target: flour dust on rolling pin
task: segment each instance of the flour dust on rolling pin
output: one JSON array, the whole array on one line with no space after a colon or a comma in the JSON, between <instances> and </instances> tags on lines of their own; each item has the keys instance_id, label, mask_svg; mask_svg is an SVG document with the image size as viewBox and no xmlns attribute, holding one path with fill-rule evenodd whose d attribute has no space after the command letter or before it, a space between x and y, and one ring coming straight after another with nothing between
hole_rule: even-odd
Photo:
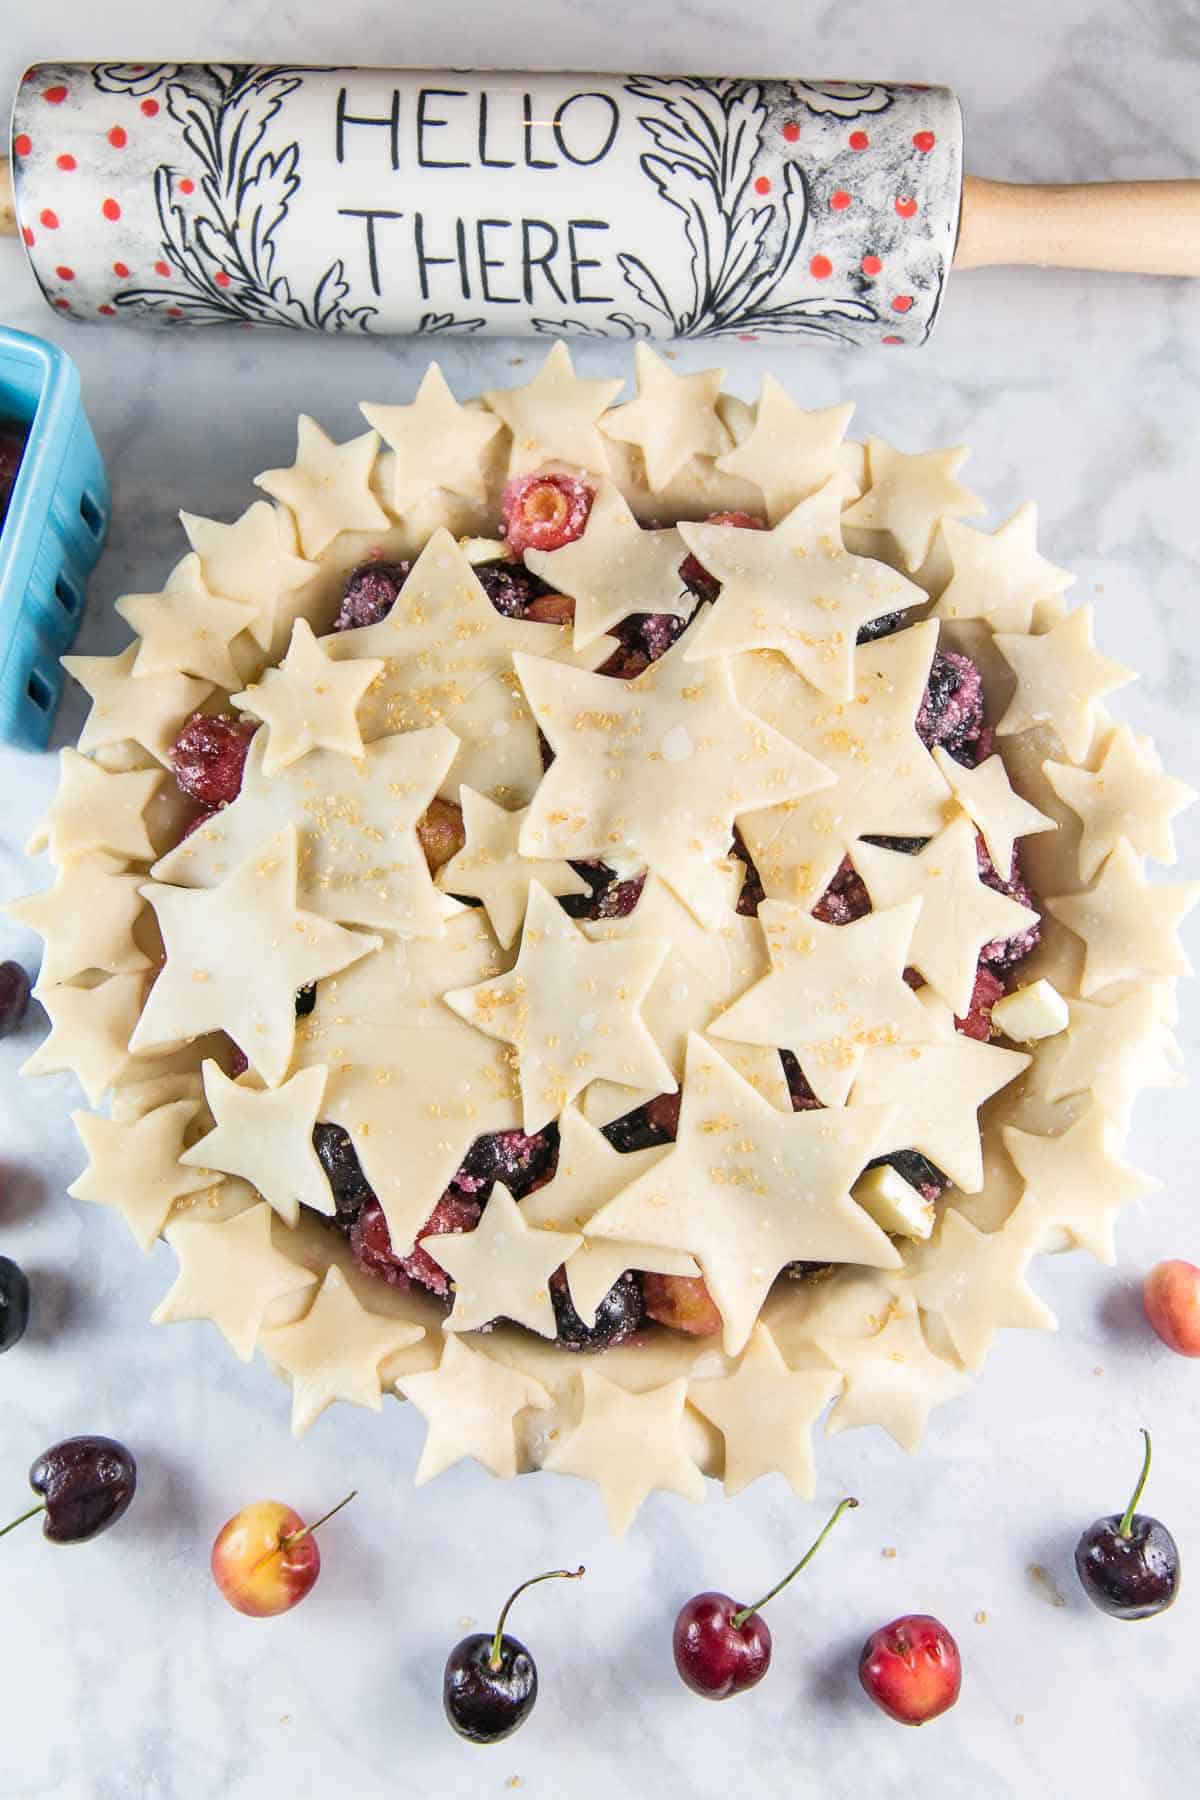
<instances>
[{"instance_id":1,"label":"flour dust on rolling pin","mask_svg":"<svg viewBox=\"0 0 1200 1800\"><path fill-rule=\"evenodd\" d=\"M481 332L628 337L824 335L851 342L922 342L932 324L953 253L961 180L961 124L955 98L943 88L747 79L367 70L221 65L36 65L23 79L14 116L14 187L18 222L35 275L52 306L78 319L123 319L169 327L217 323L396 333Z\"/></svg>"}]
</instances>

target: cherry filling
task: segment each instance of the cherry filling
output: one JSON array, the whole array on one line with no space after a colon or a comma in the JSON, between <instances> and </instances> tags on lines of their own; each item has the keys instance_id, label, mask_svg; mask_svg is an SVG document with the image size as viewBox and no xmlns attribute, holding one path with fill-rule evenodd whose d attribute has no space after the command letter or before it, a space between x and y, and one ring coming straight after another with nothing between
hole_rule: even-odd
<instances>
[{"instance_id":1,"label":"cherry filling","mask_svg":"<svg viewBox=\"0 0 1200 1800\"><path fill-rule=\"evenodd\" d=\"M518 476L507 483L502 500L502 530L510 549L518 555L529 549L551 551L579 538L584 531L594 497L594 488L580 478L560 473Z\"/></svg>"}]
</instances>

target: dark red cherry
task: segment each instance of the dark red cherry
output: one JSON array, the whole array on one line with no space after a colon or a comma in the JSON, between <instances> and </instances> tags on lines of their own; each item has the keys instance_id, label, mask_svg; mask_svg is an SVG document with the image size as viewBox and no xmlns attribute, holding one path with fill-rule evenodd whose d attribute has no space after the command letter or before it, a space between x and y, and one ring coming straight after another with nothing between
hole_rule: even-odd
<instances>
[{"instance_id":1,"label":"dark red cherry","mask_svg":"<svg viewBox=\"0 0 1200 1800\"><path fill-rule=\"evenodd\" d=\"M22 1337L28 1324L30 1305L30 1293L28 1280L19 1265L6 1256L0 1256L0 1353L11 1349Z\"/></svg>"},{"instance_id":2,"label":"dark red cherry","mask_svg":"<svg viewBox=\"0 0 1200 1800\"><path fill-rule=\"evenodd\" d=\"M531 1712L537 1698L538 1680L535 1662L523 1643L505 1634L503 1627L512 1604L525 1589L540 1582L556 1578L577 1579L585 1573L583 1566L574 1571L554 1570L521 1584L505 1603L494 1633L472 1633L453 1648L446 1662L443 1681L443 1703L447 1719L457 1733L473 1743L488 1744L501 1741L517 1730Z\"/></svg>"},{"instance_id":3,"label":"dark red cherry","mask_svg":"<svg viewBox=\"0 0 1200 1800\"><path fill-rule=\"evenodd\" d=\"M756 1685L768 1672L773 1642L767 1622L754 1610L746 1610L726 1594L708 1590L691 1598L680 1610L674 1625L673 1650L676 1668L684 1684L703 1697L718 1701Z\"/></svg>"},{"instance_id":4,"label":"dark red cherry","mask_svg":"<svg viewBox=\"0 0 1200 1800\"><path fill-rule=\"evenodd\" d=\"M24 968L16 962L9 960L0 963L0 1038L16 1030L27 1010L31 991L30 980Z\"/></svg>"},{"instance_id":5,"label":"dark red cherry","mask_svg":"<svg viewBox=\"0 0 1200 1800\"><path fill-rule=\"evenodd\" d=\"M772 1645L771 1633L759 1610L785 1587L811 1560L843 1512L859 1505L854 1498L842 1500L813 1544L791 1571L754 1606L743 1606L721 1592L705 1591L686 1602L677 1615L673 1633L674 1661L681 1680L696 1693L711 1700L722 1700L756 1685L766 1674L770 1664Z\"/></svg>"},{"instance_id":6,"label":"dark red cherry","mask_svg":"<svg viewBox=\"0 0 1200 1800\"><path fill-rule=\"evenodd\" d=\"M1135 1512L1144 1488L1151 1462L1151 1439L1144 1427L1145 1450L1140 1478L1125 1513L1096 1519L1082 1534L1075 1549L1075 1568L1086 1594L1100 1610L1119 1620L1136 1620L1156 1616L1173 1604L1178 1591L1181 1573L1179 1550L1172 1535L1158 1519Z\"/></svg>"},{"instance_id":7,"label":"dark red cherry","mask_svg":"<svg viewBox=\"0 0 1200 1800\"><path fill-rule=\"evenodd\" d=\"M33 1464L28 1477L34 1492L42 1496L40 1502L0 1531L0 1537L40 1511L43 1515L43 1535L52 1542L62 1544L88 1541L113 1525L126 1511L136 1490L136 1463L130 1451L116 1440L99 1436L84 1436L66 1439L48 1448Z\"/></svg>"}]
</instances>

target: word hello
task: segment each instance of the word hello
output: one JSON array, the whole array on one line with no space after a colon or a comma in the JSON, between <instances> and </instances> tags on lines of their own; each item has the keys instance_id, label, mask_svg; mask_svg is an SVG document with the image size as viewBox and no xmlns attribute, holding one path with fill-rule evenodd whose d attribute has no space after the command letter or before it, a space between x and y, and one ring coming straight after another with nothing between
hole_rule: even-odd
<instances>
[{"instance_id":1,"label":"word hello","mask_svg":"<svg viewBox=\"0 0 1200 1800\"><path fill-rule=\"evenodd\" d=\"M381 156L393 174L410 176L419 171L516 171L544 178L564 169L587 169L602 163L613 147L621 122L617 100L609 93L585 89L565 95L550 114L527 90L433 87L393 90L384 112L353 111L349 88L339 89L334 120L336 161L349 170L378 167ZM422 302L458 300L507 305L556 302L582 306L609 305L614 298L605 275L598 234L610 231L608 220L584 217L505 216L502 205L491 218L378 206L340 206L339 216L360 221L372 290L379 297L397 256L415 276Z\"/></svg>"}]
</instances>

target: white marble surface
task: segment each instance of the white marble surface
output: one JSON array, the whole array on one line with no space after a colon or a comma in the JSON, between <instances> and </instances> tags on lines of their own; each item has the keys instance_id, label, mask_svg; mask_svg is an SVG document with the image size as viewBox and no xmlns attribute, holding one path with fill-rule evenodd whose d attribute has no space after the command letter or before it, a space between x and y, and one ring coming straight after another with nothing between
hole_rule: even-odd
<instances>
[{"instance_id":1,"label":"white marble surface","mask_svg":"<svg viewBox=\"0 0 1200 1800\"><path fill-rule=\"evenodd\" d=\"M283 1800L283 1796L485 1796L515 1790L550 1800L631 1800L649 1793L853 1796L916 1787L932 1800L1021 1795L1159 1797L1195 1792L1198 1576L1166 1619L1128 1630L1095 1614L1075 1586L1070 1554L1079 1527L1125 1500L1143 1421L1158 1433L1151 1503L1194 1556L1200 1503L1199 1366L1172 1359L1141 1323L1137 1279L1162 1255L1199 1256L1191 1097L1162 1091L1142 1100L1130 1153L1165 1179L1162 1193L1124 1218L1115 1271L1072 1255L1039 1264L1038 1284L1062 1320L1058 1339L1009 1333L971 1396L937 1416L923 1454L909 1461L876 1432L845 1434L824 1447L818 1506L803 1509L776 1478L702 1511L657 1495L622 1547L608 1541L593 1492L546 1476L503 1486L464 1465L418 1493L409 1485L421 1424L406 1408L326 1415L302 1446L288 1436L285 1394L261 1364L241 1368L207 1325L156 1332L144 1322L171 1275L166 1248L140 1259L118 1222L64 1196L81 1160L66 1115L80 1095L69 1078L17 1085L15 1070L40 1033L36 1008L22 1034L0 1046L0 1245L29 1268L39 1317L27 1340L0 1366L0 1512L22 1508L25 1467L47 1441L85 1429L113 1432L137 1448L143 1476L137 1507L111 1536L73 1553L44 1546L33 1524L5 1541L0 1790L8 1800ZM0 49L0 91L36 56L216 57L620 67L634 51L645 68L945 79L962 92L971 170L1052 179L1195 173L1200 159L1196 11L1188 0L1091 0L957 7L917 0L900 9L610 0L603 6L414 1L390 16L360 0L230 0L212 6L49 0L8 12ZM768 365L814 406L856 397L860 424L914 448L967 439L977 448L968 473L1001 518L1027 493L1040 501L1047 554L1080 570L1079 598L1095 597L1104 648L1145 671L1120 710L1158 738L1170 767L1200 786L1195 720L1200 289L1169 281L992 272L957 278L932 348L896 354L737 346L720 350L734 388L749 395ZM0 318L64 342L80 363L92 418L115 480L116 519L79 648L110 651L124 641L112 597L156 584L182 546L175 506L231 518L249 498L251 475L286 452L298 403L348 435L359 397L406 398L423 356L412 344L195 336L180 340L60 327L33 295L12 245L0 259ZM716 1709L688 1696L670 1666L669 1625L681 1599L707 1584L749 1594L769 1584L844 1490L864 1502L774 1616L776 1667L757 1693ZM453 1739L439 1712L440 1663L468 1617L485 1620L514 1580L538 1567L583 1560L590 1573L579 1587L529 1596L517 1628L539 1655L544 1690L531 1724L507 1746L479 1752ZM361 1498L327 1532L323 1580L301 1610L275 1623L241 1620L215 1596L206 1566L213 1531L243 1501L274 1493L313 1513L355 1483ZM856 1651L868 1630L905 1609L939 1613L960 1636L966 1674L959 1708L924 1733L903 1732L865 1704L854 1678ZM11 897L43 879L18 849L51 789L53 761L1 754L0 891ZM445 342L438 351L458 391L503 379L528 345ZM620 351L581 351L585 373L627 369ZM35 958L34 943L0 921L0 953ZM65 705L56 741L72 741L84 711L79 694ZM1187 995L1182 1036L1195 1066L1197 1007ZM1200 833L1185 820L1181 841L1194 872ZM705 366L707 351L682 348L679 367ZM1065 1604L1027 1572L1044 1565Z\"/></svg>"}]
</instances>

